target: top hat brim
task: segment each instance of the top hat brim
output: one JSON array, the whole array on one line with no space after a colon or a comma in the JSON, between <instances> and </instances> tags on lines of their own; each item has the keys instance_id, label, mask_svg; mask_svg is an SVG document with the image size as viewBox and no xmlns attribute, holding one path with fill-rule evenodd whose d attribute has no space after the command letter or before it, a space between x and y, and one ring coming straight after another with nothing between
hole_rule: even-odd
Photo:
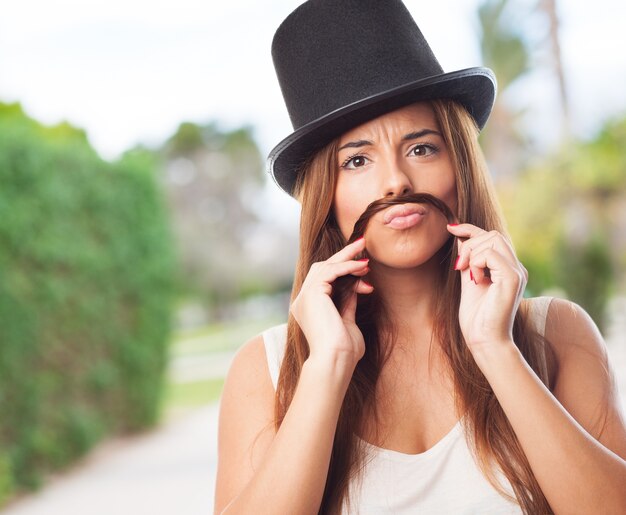
<instances>
[{"instance_id":1,"label":"top hat brim","mask_svg":"<svg viewBox=\"0 0 626 515\"><path fill-rule=\"evenodd\" d=\"M445 98L455 100L465 107L474 120L479 130L483 128L492 109L496 93L496 80L492 70L482 67L474 67L425 78L363 99L333 111L299 128L275 146L269 154L267 161L267 169L279 187L293 195L298 174L310 156L347 131L379 116L418 101Z\"/></svg>"}]
</instances>

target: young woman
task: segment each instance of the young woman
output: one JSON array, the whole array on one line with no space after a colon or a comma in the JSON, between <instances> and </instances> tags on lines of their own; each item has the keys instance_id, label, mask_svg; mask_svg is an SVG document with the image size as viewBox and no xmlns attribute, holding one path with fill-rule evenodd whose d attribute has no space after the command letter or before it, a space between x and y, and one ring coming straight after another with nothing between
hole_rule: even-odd
<instances>
[{"instance_id":1,"label":"young woman","mask_svg":"<svg viewBox=\"0 0 626 515\"><path fill-rule=\"evenodd\" d=\"M278 29L273 42L274 61L295 131L270 153L270 169L278 184L301 201L301 242L288 325L267 330L244 345L233 361L221 400L215 513L358 513L377 514L626 513L626 429L604 344L595 324L581 308L564 300L546 298L522 299L527 275L506 235L477 142L478 130L486 123L495 93L493 75L481 67L444 74L406 8L397 0L310 0L293 12ZM356 222L372 202L400 197L400 203L373 214L362 237L348 244ZM444 202L460 222L450 225L432 204L401 200L425 192ZM341 280L352 275L354 284L340 303L332 297Z\"/></svg>"}]
</instances>

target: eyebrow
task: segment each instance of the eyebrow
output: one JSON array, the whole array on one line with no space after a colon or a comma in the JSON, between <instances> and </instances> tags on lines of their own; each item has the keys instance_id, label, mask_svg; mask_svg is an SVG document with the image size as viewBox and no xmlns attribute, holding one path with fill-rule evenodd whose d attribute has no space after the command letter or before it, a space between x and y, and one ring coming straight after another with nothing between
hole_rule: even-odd
<instances>
[{"instance_id":1,"label":"eyebrow","mask_svg":"<svg viewBox=\"0 0 626 515\"><path fill-rule=\"evenodd\" d=\"M435 130L429 129L424 129L412 132L405 135L400 139L403 141L407 141L420 138L426 135L431 134L437 135L441 137L441 133ZM338 149L338 151L348 148L358 148L369 145L374 144L370 141L366 140L358 140L347 143Z\"/></svg>"}]
</instances>

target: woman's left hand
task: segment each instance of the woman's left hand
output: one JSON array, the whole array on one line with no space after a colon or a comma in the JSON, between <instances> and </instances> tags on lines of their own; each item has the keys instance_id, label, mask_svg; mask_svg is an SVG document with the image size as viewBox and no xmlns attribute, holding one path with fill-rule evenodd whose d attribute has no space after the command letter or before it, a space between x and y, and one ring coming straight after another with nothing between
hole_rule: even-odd
<instances>
[{"instance_id":1,"label":"woman's left hand","mask_svg":"<svg viewBox=\"0 0 626 515\"><path fill-rule=\"evenodd\" d=\"M468 223L456 225L448 225L448 231L459 238L459 254L455 268L460 271L462 287L459 315L460 328L471 352L512 342L513 321L523 295L528 276L527 271L517 258L509 241L497 231L488 232Z\"/></svg>"}]
</instances>

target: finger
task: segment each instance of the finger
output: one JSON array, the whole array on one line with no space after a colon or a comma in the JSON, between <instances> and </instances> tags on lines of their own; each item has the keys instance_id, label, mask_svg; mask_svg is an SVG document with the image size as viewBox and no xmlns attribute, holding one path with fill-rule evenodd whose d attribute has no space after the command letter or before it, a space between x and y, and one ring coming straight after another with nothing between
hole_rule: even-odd
<instances>
[{"instance_id":1,"label":"finger","mask_svg":"<svg viewBox=\"0 0 626 515\"><path fill-rule=\"evenodd\" d=\"M368 294L373 292L374 288L370 283L363 279L361 279L356 283L355 288L356 293L361 294Z\"/></svg>"},{"instance_id":2,"label":"finger","mask_svg":"<svg viewBox=\"0 0 626 515\"><path fill-rule=\"evenodd\" d=\"M459 245L459 251L458 260L456 264L457 269L464 269L467 265L472 254L479 253L489 249L493 249L499 252L513 262L517 262L517 258L511 246L506 238L496 231L492 231L468 240Z\"/></svg>"},{"instance_id":3,"label":"finger","mask_svg":"<svg viewBox=\"0 0 626 515\"><path fill-rule=\"evenodd\" d=\"M466 259L461 264L461 250L468 239L477 238L482 235L487 234L487 232L475 225L466 223L467 224L447 224L447 230L456 237L456 241L457 257L455 261L454 268L456 270L463 270L466 266Z\"/></svg>"},{"instance_id":4,"label":"finger","mask_svg":"<svg viewBox=\"0 0 626 515\"><path fill-rule=\"evenodd\" d=\"M368 283L363 280L359 280L355 285L352 293L348 296L343 305L341 316L345 321L354 323L356 314L358 294L368 294L373 292L374 288Z\"/></svg>"},{"instance_id":5,"label":"finger","mask_svg":"<svg viewBox=\"0 0 626 515\"><path fill-rule=\"evenodd\" d=\"M327 262L334 263L340 262L353 259L365 249L365 241L364 237L361 238L346 246L338 252L333 255L327 259Z\"/></svg>"},{"instance_id":6,"label":"finger","mask_svg":"<svg viewBox=\"0 0 626 515\"><path fill-rule=\"evenodd\" d=\"M368 274L370 270L369 267L367 267L362 270L359 270L352 273L351 275L358 277L362 277Z\"/></svg>"},{"instance_id":7,"label":"finger","mask_svg":"<svg viewBox=\"0 0 626 515\"><path fill-rule=\"evenodd\" d=\"M488 248L483 251L474 253L470 256L468 266L472 280L477 284L493 282L492 275L492 268L496 277L497 275L496 269L502 269L505 265L504 260L501 261L497 258L500 256L497 252L490 248ZM486 276L485 269L489 270L489 277Z\"/></svg>"},{"instance_id":8,"label":"finger","mask_svg":"<svg viewBox=\"0 0 626 515\"><path fill-rule=\"evenodd\" d=\"M466 239L463 241L459 241L459 247L462 248L475 248L480 245L486 242L491 241L497 238L501 238L504 242L504 238L499 232L495 231L484 231L473 237Z\"/></svg>"},{"instance_id":9,"label":"finger","mask_svg":"<svg viewBox=\"0 0 626 515\"><path fill-rule=\"evenodd\" d=\"M495 239L497 246L501 246L501 249L509 252L511 256L515 257L515 254L512 243L508 236L500 232L493 230L484 234L466 241L462 243L465 245L469 242L473 242L475 240L480 243L482 240L487 241L491 238ZM470 246L474 246L471 243Z\"/></svg>"},{"instance_id":10,"label":"finger","mask_svg":"<svg viewBox=\"0 0 626 515\"><path fill-rule=\"evenodd\" d=\"M337 263L330 263L326 262L314 264L311 270L312 271L307 278L306 282L317 281L327 283L331 283L340 277L363 272L367 273L369 269L367 261L357 261L351 260Z\"/></svg>"},{"instance_id":11,"label":"finger","mask_svg":"<svg viewBox=\"0 0 626 515\"><path fill-rule=\"evenodd\" d=\"M487 283L503 283L507 282L515 285L516 292L517 294L524 285L524 276L521 269L496 250L489 248L479 253L473 254L470 259L469 268L470 273L476 284ZM486 269L490 275L486 275Z\"/></svg>"},{"instance_id":12,"label":"finger","mask_svg":"<svg viewBox=\"0 0 626 515\"><path fill-rule=\"evenodd\" d=\"M465 223L463 224L447 224L447 230L452 234L460 238L470 238L475 237L487 231L472 224Z\"/></svg>"}]
</instances>

